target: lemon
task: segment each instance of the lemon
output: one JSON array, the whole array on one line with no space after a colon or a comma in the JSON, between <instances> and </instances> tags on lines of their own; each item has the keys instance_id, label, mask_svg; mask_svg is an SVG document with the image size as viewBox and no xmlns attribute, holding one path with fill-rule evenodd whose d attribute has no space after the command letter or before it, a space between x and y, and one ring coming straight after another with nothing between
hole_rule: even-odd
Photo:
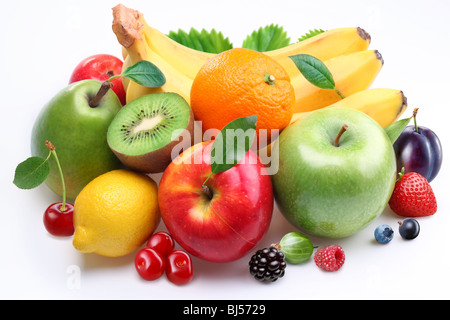
<instances>
[{"instance_id":1,"label":"lemon","mask_svg":"<svg viewBox=\"0 0 450 320\"><path fill-rule=\"evenodd\" d=\"M86 185L76 198L74 205L74 224L75 232L73 238L73 247L83 253L96 253L103 256L112 257L124 256L137 250L151 235L159 224L160 218L156 183L146 175L122 169L108 172L96 178Z\"/></svg>"}]
</instances>

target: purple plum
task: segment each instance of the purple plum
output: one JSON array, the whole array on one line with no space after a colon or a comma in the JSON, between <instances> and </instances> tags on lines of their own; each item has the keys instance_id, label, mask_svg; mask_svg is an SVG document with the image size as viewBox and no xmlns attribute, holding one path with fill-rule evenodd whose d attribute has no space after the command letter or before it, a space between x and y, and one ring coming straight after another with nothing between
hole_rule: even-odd
<instances>
[{"instance_id":1,"label":"purple plum","mask_svg":"<svg viewBox=\"0 0 450 320\"><path fill-rule=\"evenodd\" d=\"M415 172L420 174L430 182L436 177L441 167L442 159L442 147L438 136L430 129L416 124L411 126L406 127L394 144L393 146L396 154L397 162L397 169L399 173L404 166L405 173L411 172Z\"/></svg>"}]
</instances>

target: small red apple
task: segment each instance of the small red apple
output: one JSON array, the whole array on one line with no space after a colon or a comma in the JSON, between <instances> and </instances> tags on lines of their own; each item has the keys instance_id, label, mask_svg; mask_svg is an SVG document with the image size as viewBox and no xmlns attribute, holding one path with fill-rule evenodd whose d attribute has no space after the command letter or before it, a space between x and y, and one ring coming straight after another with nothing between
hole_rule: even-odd
<instances>
[{"instance_id":1,"label":"small red apple","mask_svg":"<svg viewBox=\"0 0 450 320\"><path fill-rule=\"evenodd\" d=\"M256 154L251 149L239 163L227 171L211 175L206 184L206 188L201 188L204 182L211 172L210 157L212 141L197 144L185 151L168 166L161 179L158 193L161 216L169 232L177 242L187 251L193 255L205 260L215 262L228 262L241 258L259 242L268 230L272 216L274 203L272 185L270 175L264 174L266 169Z\"/></svg>"},{"instance_id":2,"label":"small red apple","mask_svg":"<svg viewBox=\"0 0 450 320\"><path fill-rule=\"evenodd\" d=\"M81 61L75 68L69 81L69 84L83 80L91 79L103 82L111 77L122 73L123 61L114 56L106 54L98 54L89 57ZM120 99L122 105L126 105L126 93L122 82L122 78L119 77L111 80L113 87L112 89Z\"/></svg>"}]
</instances>

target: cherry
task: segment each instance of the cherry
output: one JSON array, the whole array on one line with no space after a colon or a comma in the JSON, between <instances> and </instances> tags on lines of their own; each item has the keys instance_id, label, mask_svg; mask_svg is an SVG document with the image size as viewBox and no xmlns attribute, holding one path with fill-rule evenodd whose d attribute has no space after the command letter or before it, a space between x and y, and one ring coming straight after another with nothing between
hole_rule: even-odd
<instances>
[{"instance_id":1,"label":"cherry","mask_svg":"<svg viewBox=\"0 0 450 320\"><path fill-rule=\"evenodd\" d=\"M144 279L150 281L155 280L162 276L165 270L166 263L164 257L159 253L155 250L151 248L144 248L139 250L135 258L135 267L139 275Z\"/></svg>"},{"instance_id":2,"label":"cherry","mask_svg":"<svg viewBox=\"0 0 450 320\"><path fill-rule=\"evenodd\" d=\"M46 141L45 143L47 147L50 151L50 155L53 154L56 163L59 171L62 185L62 203L55 203L49 206L45 212L43 217L44 225L47 231L51 234L55 236L70 236L74 234L73 217L74 207L71 203L66 203L66 196L64 178L60 163L54 146L50 141Z\"/></svg>"},{"instance_id":3,"label":"cherry","mask_svg":"<svg viewBox=\"0 0 450 320\"><path fill-rule=\"evenodd\" d=\"M192 280L193 276L193 269L191 257L185 251L179 250L175 250L170 253L167 257L166 266L166 273L167 277L171 282L175 284L180 285L186 284Z\"/></svg>"},{"instance_id":4,"label":"cherry","mask_svg":"<svg viewBox=\"0 0 450 320\"><path fill-rule=\"evenodd\" d=\"M46 230L51 234L55 236L70 236L74 234L73 216L74 208L72 204L66 203L54 203L47 208L44 214L43 220Z\"/></svg>"},{"instance_id":5,"label":"cherry","mask_svg":"<svg viewBox=\"0 0 450 320\"><path fill-rule=\"evenodd\" d=\"M172 237L166 232L161 231L156 233L151 236L147 243L147 247L155 250L159 252L163 257L167 257L168 254L174 250L174 241Z\"/></svg>"}]
</instances>

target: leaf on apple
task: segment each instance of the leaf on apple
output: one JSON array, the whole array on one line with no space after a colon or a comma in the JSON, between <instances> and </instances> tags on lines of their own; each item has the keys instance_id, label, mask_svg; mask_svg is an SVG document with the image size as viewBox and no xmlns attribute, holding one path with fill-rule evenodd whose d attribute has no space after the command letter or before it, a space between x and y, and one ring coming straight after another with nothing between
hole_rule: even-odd
<instances>
[{"instance_id":1,"label":"leaf on apple","mask_svg":"<svg viewBox=\"0 0 450 320\"><path fill-rule=\"evenodd\" d=\"M211 151L211 168L212 174L223 172L231 168L242 160L252 145L256 135L256 129L257 115L246 117L242 117L234 120L225 126L218 134L213 144Z\"/></svg>"},{"instance_id":2,"label":"leaf on apple","mask_svg":"<svg viewBox=\"0 0 450 320\"><path fill-rule=\"evenodd\" d=\"M138 84L147 87L160 87L164 85L166 81L166 79L164 75L158 67L152 63L148 61L143 60L129 67L119 76L126 77L132 80Z\"/></svg>"},{"instance_id":3,"label":"leaf on apple","mask_svg":"<svg viewBox=\"0 0 450 320\"><path fill-rule=\"evenodd\" d=\"M315 57L311 55L305 54L298 54L290 57L304 77L312 84L322 89L329 90L334 90L342 99L345 98L339 90L337 90L333 77L331 73L324 63Z\"/></svg>"}]
</instances>

